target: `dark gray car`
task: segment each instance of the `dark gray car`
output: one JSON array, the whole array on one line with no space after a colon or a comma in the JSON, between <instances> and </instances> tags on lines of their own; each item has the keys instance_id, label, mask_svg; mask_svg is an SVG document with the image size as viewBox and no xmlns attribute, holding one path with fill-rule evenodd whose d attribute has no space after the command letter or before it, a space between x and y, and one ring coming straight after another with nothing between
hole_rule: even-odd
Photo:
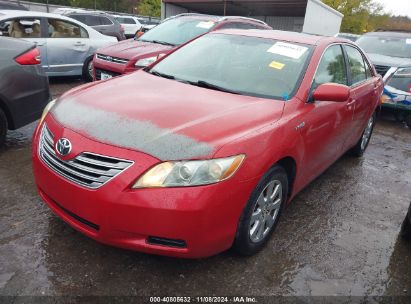
<instances>
[{"instance_id":1,"label":"dark gray car","mask_svg":"<svg viewBox=\"0 0 411 304\"><path fill-rule=\"evenodd\" d=\"M403 238L411 241L411 203L406 217L403 223L402 227L401 234Z\"/></svg>"},{"instance_id":2,"label":"dark gray car","mask_svg":"<svg viewBox=\"0 0 411 304\"><path fill-rule=\"evenodd\" d=\"M13 38L0 37L0 48L1 52L0 61L0 146L4 144L7 131L17 129L38 119L49 100L49 88L48 79L41 66L40 52L33 43Z\"/></svg>"},{"instance_id":3,"label":"dark gray car","mask_svg":"<svg viewBox=\"0 0 411 304\"><path fill-rule=\"evenodd\" d=\"M77 20L93 28L102 34L110 36L116 37L118 41L126 39L124 32L124 29L118 21L112 16L108 14L100 12L70 12L65 14L67 16Z\"/></svg>"}]
</instances>

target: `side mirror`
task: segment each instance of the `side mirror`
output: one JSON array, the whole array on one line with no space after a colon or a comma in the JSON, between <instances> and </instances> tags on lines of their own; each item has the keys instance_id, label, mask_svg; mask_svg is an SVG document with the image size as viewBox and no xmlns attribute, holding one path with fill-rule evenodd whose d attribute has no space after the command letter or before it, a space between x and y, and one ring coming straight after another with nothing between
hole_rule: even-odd
<instances>
[{"instance_id":1,"label":"side mirror","mask_svg":"<svg viewBox=\"0 0 411 304\"><path fill-rule=\"evenodd\" d=\"M140 30L136 33L136 37L138 38L141 37L144 33L142 30Z\"/></svg>"},{"instance_id":2,"label":"side mirror","mask_svg":"<svg viewBox=\"0 0 411 304\"><path fill-rule=\"evenodd\" d=\"M344 102L348 100L350 96L350 88L347 86L339 84L330 83L326 83L317 87L313 93L313 100L316 101L325 101Z\"/></svg>"}]
</instances>

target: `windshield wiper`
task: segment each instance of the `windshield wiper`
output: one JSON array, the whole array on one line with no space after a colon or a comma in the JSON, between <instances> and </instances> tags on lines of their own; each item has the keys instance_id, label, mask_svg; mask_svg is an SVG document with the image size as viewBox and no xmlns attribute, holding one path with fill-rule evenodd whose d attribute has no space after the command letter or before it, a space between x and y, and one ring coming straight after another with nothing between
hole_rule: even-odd
<instances>
[{"instance_id":1,"label":"windshield wiper","mask_svg":"<svg viewBox=\"0 0 411 304\"><path fill-rule=\"evenodd\" d=\"M168 42L156 40L152 40L151 42L158 44L160 44L170 46L175 46L177 45Z\"/></svg>"},{"instance_id":2,"label":"windshield wiper","mask_svg":"<svg viewBox=\"0 0 411 304\"><path fill-rule=\"evenodd\" d=\"M204 81L200 80L196 82L189 82L190 84L205 88L206 88L218 91L225 92L233 94L241 95L241 93L236 91L225 88L211 83Z\"/></svg>"},{"instance_id":3,"label":"windshield wiper","mask_svg":"<svg viewBox=\"0 0 411 304\"><path fill-rule=\"evenodd\" d=\"M169 79L174 79L176 78L172 75L170 75L156 71L152 70L148 72L150 73L150 74L164 78Z\"/></svg>"}]
</instances>

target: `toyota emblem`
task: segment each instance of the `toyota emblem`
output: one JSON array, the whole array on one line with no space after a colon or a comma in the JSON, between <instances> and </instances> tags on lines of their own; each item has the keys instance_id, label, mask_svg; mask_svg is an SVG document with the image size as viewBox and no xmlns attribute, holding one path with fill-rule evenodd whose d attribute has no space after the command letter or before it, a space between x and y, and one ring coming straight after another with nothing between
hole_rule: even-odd
<instances>
[{"instance_id":1,"label":"toyota emblem","mask_svg":"<svg viewBox=\"0 0 411 304\"><path fill-rule=\"evenodd\" d=\"M71 151L72 147L71 143L68 139L64 138L61 138L57 141L56 146L56 150L60 155L64 156L68 155Z\"/></svg>"}]
</instances>

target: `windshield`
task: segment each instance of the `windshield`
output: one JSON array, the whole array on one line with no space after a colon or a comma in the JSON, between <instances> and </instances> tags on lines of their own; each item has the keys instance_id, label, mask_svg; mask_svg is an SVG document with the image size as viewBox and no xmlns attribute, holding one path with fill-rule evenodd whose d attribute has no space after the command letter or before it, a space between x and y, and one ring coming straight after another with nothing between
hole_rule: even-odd
<instances>
[{"instance_id":1,"label":"windshield","mask_svg":"<svg viewBox=\"0 0 411 304\"><path fill-rule=\"evenodd\" d=\"M386 37L368 36L364 36L355 42L366 51L364 52L394 57L411 58L411 35L409 38L395 37Z\"/></svg>"},{"instance_id":2,"label":"windshield","mask_svg":"<svg viewBox=\"0 0 411 304\"><path fill-rule=\"evenodd\" d=\"M212 34L201 37L173 53L153 67L150 72L156 75L212 89L250 96L287 100L295 93L307 65L311 50L310 46L254 37L220 34Z\"/></svg>"},{"instance_id":3,"label":"windshield","mask_svg":"<svg viewBox=\"0 0 411 304\"><path fill-rule=\"evenodd\" d=\"M144 34L139 40L153 42L161 42L173 45L179 45L184 43L192 39L209 31L215 24L213 21L204 20L188 18L175 18L164 22L158 25L154 28Z\"/></svg>"}]
</instances>

